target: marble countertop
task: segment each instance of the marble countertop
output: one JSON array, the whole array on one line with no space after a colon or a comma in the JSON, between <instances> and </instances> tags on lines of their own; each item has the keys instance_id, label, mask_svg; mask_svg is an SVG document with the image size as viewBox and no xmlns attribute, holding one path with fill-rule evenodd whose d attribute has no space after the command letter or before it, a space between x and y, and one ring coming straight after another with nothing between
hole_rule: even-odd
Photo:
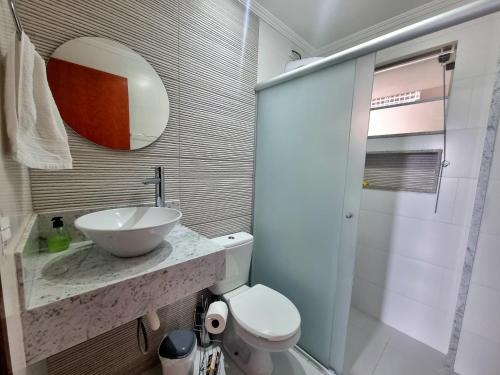
<instances>
[{"instance_id":1,"label":"marble countertop","mask_svg":"<svg viewBox=\"0 0 500 375\"><path fill-rule=\"evenodd\" d=\"M29 365L34 363L131 321L211 286L225 276L225 251L213 241L181 225L177 225L165 238L162 246L143 256L134 258L118 258L99 248L90 241L76 242L66 251L54 255L37 249L38 238L37 219L34 217L16 256L18 288L22 310L21 315L26 360Z\"/></svg>"},{"instance_id":2,"label":"marble countertop","mask_svg":"<svg viewBox=\"0 0 500 375\"><path fill-rule=\"evenodd\" d=\"M188 260L208 255L222 250L220 246L195 232L181 225L177 225L166 237L161 246L146 255L132 258L119 258L100 248L91 241L86 241L72 244L68 250L55 254L44 252L23 255L25 302L26 310L28 310L103 288L133 278L170 267Z\"/></svg>"}]
</instances>

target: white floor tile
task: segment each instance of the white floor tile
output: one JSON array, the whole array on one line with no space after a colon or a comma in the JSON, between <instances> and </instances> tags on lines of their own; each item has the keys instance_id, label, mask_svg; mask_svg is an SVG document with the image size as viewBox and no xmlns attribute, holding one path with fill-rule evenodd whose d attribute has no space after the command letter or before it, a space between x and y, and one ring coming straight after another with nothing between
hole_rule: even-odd
<instances>
[{"instance_id":1,"label":"white floor tile","mask_svg":"<svg viewBox=\"0 0 500 375\"><path fill-rule=\"evenodd\" d=\"M373 374L374 375L428 375L437 375L439 374L438 370L424 362L420 361L412 356L399 350L392 346L388 346L384 352Z\"/></svg>"},{"instance_id":2,"label":"white floor tile","mask_svg":"<svg viewBox=\"0 0 500 375\"><path fill-rule=\"evenodd\" d=\"M398 331L394 331L389 343L389 347L395 348L402 353L422 363L425 363L429 368L433 368L435 370L441 370L445 368L446 361L444 354L402 333Z\"/></svg>"},{"instance_id":3,"label":"white floor tile","mask_svg":"<svg viewBox=\"0 0 500 375\"><path fill-rule=\"evenodd\" d=\"M372 374L385 349L390 339L391 335L389 327L379 324L375 326L370 325L358 326L351 324L348 329L348 334L346 343L345 368L350 372L344 371L348 374L353 375L365 375Z\"/></svg>"},{"instance_id":4,"label":"white floor tile","mask_svg":"<svg viewBox=\"0 0 500 375\"><path fill-rule=\"evenodd\" d=\"M445 369L445 356L441 353L361 312L353 308L351 312L346 347L346 358L345 375L353 375L443 375Z\"/></svg>"}]
</instances>

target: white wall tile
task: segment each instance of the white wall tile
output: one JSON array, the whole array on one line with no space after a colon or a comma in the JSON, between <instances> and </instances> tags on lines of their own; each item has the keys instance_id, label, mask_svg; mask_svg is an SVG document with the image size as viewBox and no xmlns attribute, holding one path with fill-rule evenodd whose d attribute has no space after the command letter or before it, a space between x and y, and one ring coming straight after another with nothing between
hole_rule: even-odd
<instances>
[{"instance_id":1,"label":"white wall tile","mask_svg":"<svg viewBox=\"0 0 500 375\"><path fill-rule=\"evenodd\" d=\"M491 341L465 329L462 331L455 369L456 372L461 375L498 375L500 372L500 344Z\"/></svg>"},{"instance_id":2,"label":"white wall tile","mask_svg":"<svg viewBox=\"0 0 500 375\"><path fill-rule=\"evenodd\" d=\"M484 211L481 226L481 230L482 232L494 235L500 235L500 180L492 180L490 179L486 198Z\"/></svg>"},{"instance_id":3,"label":"white wall tile","mask_svg":"<svg viewBox=\"0 0 500 375\"><path fill-rule=\"evenodd\" d=\"M370 248L365 248L361 247L357 249L356 257L355 272L356 277L360 278L382 287L386 285L389 258L389 254L388 252Z\"/></svg>"},{"instance_id":4,"label":"white wall tile","mask_svg":"<svg viewBox=\"0 0 500 375\"><path fill-rule=\"evenodd\" d=\"M382 308L381 321L412 337L419 341L428 345L443 353L447 352L449 340L449 334L451 330L451 326L448 321L446 313L417 302L393 292L389 292L384 295Z\"/></svg>"},{"instance_id":5,"label":"white wall tile","mask_svg":"<svg viewBox=\"0 0 500 375\"><path fill-rule=\"evenodd\" d=\"M479 239L472 276L472 282L495 289L500 290L500 236L495 236L481 233Z\"/></svg>"},{"instance_id":6,"label":"white wall tile","mask_svg":"<svg viewBox=\"0 0 500 375\"><path fill-rule=\"evenodd\" d=\"M436 198L436 194L431 194L411 192L399 192L378 190L364 189L362 195L362 208L366 210L389 214L393 214L415 218L436 221L452 222L454 214L457 192L459 180L455 178L443 178L441 186L441 193L438 208L438 212L434 213Z\"/></svg>"},{"instance_id":7,"label":"white wall tile","mask_svg":"<svg viewBox=\"0 0 500 375\"><path fill-rule=\"evenodd\" d=\"M387 251L390 249L392 232L393 232L393 223L394 219L393 215L364 210L362 206L358 223L358 247L374 248L383 251Z\"/></svg>"},{"instance_id":8,"label":"white wall tile","mask_svg":"<svg viewBox=\"0 0 500 375\"><path fill-rule=\"evenodd\" d=\"M353 287L352 306L374 317L404 333L444 353L447 349L451 327L451 322L448 318L447 312L436 309L404 296L384 289L363 279L356 278Z\"/></svg>"},{"instance_id":9,"label":"white wall tile","mask_svg":"<svg viewBox=\"0 0 500 375\"><path fill-rule=\"evenodd\" d=\"M454 270L449 270L443 269L441 276L440 292L439 303L439 310L447 312L451 320L454 315L457 298L461 276L462 270L461 267Z\"/></svg>"},{"instance_id":10,"label":"white wall tile","mask_svg":"<svg viewBox=\"0 0 500 375\"><path fill-rule=\"evenodd\" d=\"M462 129L468 127L470 110L474 85L474 79L470 77L469 78L459 79L453 77L452 85L449 98L448 114L447 119L447 129Z\"/></svg>"},{"instance_id":11,"label":"white wall tile","mask_svg":"<svg viewBox=\"0 0 500 375\"><path fill-rule=\"evenodd\" d=\"M384 299L384 291L381 287L362 279L355 277L353 285L352 298L352 306L367 314L379 319L381 315L383 301Z\"/></svg>"},{"instance_id":12,"label":"white wall tile","mask_svg":"<svg viewBox=\"0 0 500 375\"><path fill-rule=\"evenodd\" d=\"M447 133L447 159L450 163L449 167L444 168L443 176L448 177L477 178L478 174L484 141L485 128L470 128L472 129L449 130Z\"/></svg>"},{"instance_id":13,"label":"white wall tile","mask_svg":"<svg viewBox=\"0 0 500 375\"><path fill-rule=\"evenodd\" d=\"M487 74L485 75L481 75L474 78L474 86L471 98L470 111L468 121L468 128L475 128L480 127L485 128L487 125L493 89L496 74Z\"/></svg>"},{"instance_id":14,"label":"white wall tile","mask_svg":"<svg viewBox=\"0 0 500 375\"><path fill-rule=\"evenodd\" d=\"M453 206L453 214L452 223L457 225L466 226L468 227L471 219L475 196L477 184L477 178L460 178L458 183L455 201Z\"/></svg>"},{"instance_id":15,"label":"white wall tile","mask_svg":"<svg viewBox=\"0 0 500 375\"><path fill-rule=\"evenodd\" d=\"M426 305L438 308L439 304L440 291L443 268L424 262L401 256L394 254L390 258L387 281L385 286L388 290L396 292L416 301L426 304Z\"/></svg>"},{"instance_id":16,"label":"white wall tile","mask_svg":"<svg viewBox=\"0 0 500 375\"><path fill-rule=\"evenodd\" d=\"M494 151L492 166L490 173L490 179L496 180L500 180L500 147L496 147ZM497 132L496 141L496 145L500 144L500 132Z\"/></svg>"},{"instance_id":17,"label":"white wall tile","mask_svg":"<svg viewBox=\"0 0 500 375\"><path fill-rule=\"evenodd\" d=\"M456 28L461 30L455 36L454 40L458 40L457 61L455 73L458 77L462 78L491 73L495 73L496 65L496 61L499 44L499 39L491 38L486 39L487 36L494 35L498 30L498 14L471 22L463 26L460 25Z\"/></svg>"},{"instance_id":18,"label":"white wall tile","mask_svg":"<svg viewBox=\"0 0 500 375\"><path fill-rule=\"evenodd\" d=\"M389 291L395 292L422 303L439 308L440 306L440 293L443 274L448 270L437 266L393 253L379 251L374 249L359 248L356 263L356 277L363 279Z\"/></svg>"},{"instance_id":19,"label":"white wall tile","mask_svg":"<svg viewBox=\"0 0 500 375\"><path fill-rule=\"evenodd\" d=\"M464 328L479 335L496 342L500 344L500 292L487 287L472 283L470 287L469 292L466 311L464 319Z\"/></svg>"},{"instance_id":20,"label":"white wall tile","mask_svg":"<svg viewBox=\"0 0 500 375\"><path fill-rule=\"evenodd\" d=\"M362 210L359 222L358 244L363 247L374 248L385 251L391 250L400 254L451 269L455 268L456 252L461 246L465 246L466 232L464 228L446 223L427 221L399 216L395 216Z\"/></svg>"}]
</instances>

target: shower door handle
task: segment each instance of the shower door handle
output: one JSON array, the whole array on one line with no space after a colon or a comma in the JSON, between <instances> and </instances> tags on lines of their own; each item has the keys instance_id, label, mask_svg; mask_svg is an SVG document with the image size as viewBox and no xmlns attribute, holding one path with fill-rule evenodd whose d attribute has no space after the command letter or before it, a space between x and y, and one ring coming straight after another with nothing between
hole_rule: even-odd
<instances>
[{"instance_id":1,"label":"shower door handle","mask_svg":"<svg viewBox=\"0 0 500 375\"><path fill-rule=\"evenodd\" d=\"M350 212L346 214L345 217L347 219L352 219L354 216L355 215L351 212Z\"/></svg>"}]
</instances>

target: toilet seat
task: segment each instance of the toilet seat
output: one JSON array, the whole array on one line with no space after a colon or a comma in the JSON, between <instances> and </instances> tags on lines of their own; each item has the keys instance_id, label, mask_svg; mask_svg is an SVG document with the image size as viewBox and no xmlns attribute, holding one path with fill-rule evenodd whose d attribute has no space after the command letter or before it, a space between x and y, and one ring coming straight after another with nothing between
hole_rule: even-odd
<instances>
[{"instance_id":1,"label":"toilet seat","mask_svg":"<svg viewBox=\"0 0 500 375\"><path fill-rule=\"evenodd\" d=\"M258 284L228 299L229 307L233 318L244 330L253 335L273 342L285 341L299 334L301 321L299 312L293 303L279 292L260 284Z\"/></svg>"}]
</instances>

